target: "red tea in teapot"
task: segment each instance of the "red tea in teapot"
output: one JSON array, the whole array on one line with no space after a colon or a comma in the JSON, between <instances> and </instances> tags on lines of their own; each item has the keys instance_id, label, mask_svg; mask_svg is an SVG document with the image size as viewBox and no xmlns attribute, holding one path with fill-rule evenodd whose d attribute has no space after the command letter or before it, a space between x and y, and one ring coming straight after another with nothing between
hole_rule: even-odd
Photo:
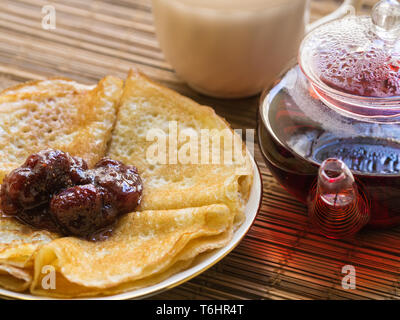
<instances>
[{"instance_id":1,"label":"red tea in teapot","mask_svg":"<svg viewBox=\"0 0 400 320\"><path fill-rule=\"evenodd\" d=\"M308 206L310 219L321 233L329 237L340 238L354 234L366 224L377 227L387 227L400 224L400 39L400 3L396 1L382 0L374 6L371 17L351 15L322 25L309 33L302 42L299 54L299 64L288 71L261 100L259 124L259 142L268 167L279 182ZM331 178L324 168L327 162L340 164L341 168ZM336 183L344 177L350 177L345 184Z\"/></svg>"},{"instance_id":2,"label":"red tea in teapot","mask_svg":"<svg viewBox=\"0 0 400 320\"><path fill-rule=\"evenodd\" d=\"M309 83L298 67L289 71L264 99L264 107L260 106L259 131L259 142L268 167L277 180L290 192L303 202L308 202L318 178L318 171L323 161L329 158L336 158L344 162L353 173L356 182L369 204L371 214L369 225L376 227L389 227L400 223L400 141L393 138L400 135L400 125L394 124L378 124L360 121L340 115L325 105L314 96L309 95Z\"/></svg>"}]
</instances>

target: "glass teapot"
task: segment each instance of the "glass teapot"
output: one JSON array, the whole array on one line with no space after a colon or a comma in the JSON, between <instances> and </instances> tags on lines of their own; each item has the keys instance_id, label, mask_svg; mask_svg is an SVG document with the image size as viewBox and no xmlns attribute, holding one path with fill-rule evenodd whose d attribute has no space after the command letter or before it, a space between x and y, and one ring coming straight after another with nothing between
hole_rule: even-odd
<instances>
[{"instance_id":1,"label":"glass teapot","mask_svg":"<svg viewBox=\"0 0 400 320\"><path fill-rule=\"evenodd\" d=\"M327 237L342 238L351 236L367 225L379 228L400 225L400 3L395 0L384 0L376 3L371 16L349 16L323 24L309 33L303 40L298 57L298 64L288 70L276 81L275 85L262 96L259 111L258 138L266 163L274 177L291 193L308 205L309 217L318 230Z\"/></svg>"}]
</instances>

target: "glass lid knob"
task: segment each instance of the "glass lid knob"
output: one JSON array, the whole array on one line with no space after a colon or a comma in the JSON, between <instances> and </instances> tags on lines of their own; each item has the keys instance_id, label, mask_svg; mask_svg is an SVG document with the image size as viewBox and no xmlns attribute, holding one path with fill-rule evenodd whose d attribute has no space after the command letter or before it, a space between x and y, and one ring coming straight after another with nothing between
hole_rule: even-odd
<instances>
[{"instance_id":1,"label":"glass lid knob","mask_svg":"<svg viewBox=\"0 0 400 320\"><path fill-rule=\"evenodd\" d=\"M391 41L396 40L400 35L400 3L396 0L380 0L374 7L372 11L372 21L375 28L375 32L381 39Z\"/></svg>"}]
</instances>

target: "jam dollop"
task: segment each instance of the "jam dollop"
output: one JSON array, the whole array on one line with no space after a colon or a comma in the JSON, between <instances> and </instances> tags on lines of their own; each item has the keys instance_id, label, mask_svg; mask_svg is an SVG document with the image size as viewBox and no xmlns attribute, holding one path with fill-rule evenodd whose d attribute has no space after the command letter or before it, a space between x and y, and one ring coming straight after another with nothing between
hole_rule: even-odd
<instances>
[{"instance_id":1,"label":"jam dollop","mask_svg":"<svg viewBox=\"0 0 400 320\"><path fill-rule=\"evenodd\" d=\"M0 206L3 214L14 217L23 222L40 229L45 229L63 234L92 239L96 238L92 235L98 234L103 230L109 230L119 217L134 210L140 203L142 195L143 186L142 181L135 167L109 158L104 158L97 163L93 169L88 169L88 165L83 159L71 156L67 153L57 150L43 150L36 154L30 155L22 166L14 170L4 178L0 193Z\"/></svg>"}]
</instances>

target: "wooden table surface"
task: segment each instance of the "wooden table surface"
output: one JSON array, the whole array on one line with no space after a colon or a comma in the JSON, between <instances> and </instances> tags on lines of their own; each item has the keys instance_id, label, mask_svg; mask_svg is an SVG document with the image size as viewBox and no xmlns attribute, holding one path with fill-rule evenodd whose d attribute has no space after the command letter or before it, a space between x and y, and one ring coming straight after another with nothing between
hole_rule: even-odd
<instances>
[{"instance_id":1,"label":"wooden table surface","mask_svg":"<svg viewBox=\"0 0 400 320\"><path fill-rule=\"evenodd\" d=\"M400 299L400 228L383 231L364 231L352 241L339 241L329 240L308 229L306 208L285 191L271 176L262 159L259 148L255 146L255 157L262 173L264 190L261 209L253 226L239 246L221 262L198 277L180 286L153 297L159 299ZM124 78L131 67L136 66L151 77L203 104L212 106L218 114L226 118L234 128L255 128L259 97L237 100L219 100L200 95L190 89L177 77L172 68L164 59L155 36L150 0L56 0L0 0L0 86L5 87L18 82L54 76L64 76L86 83L93 83L109 73ZM357 272L357 290L345 290L341 288L342 267L348 264L355 265ZM57 23L55 31L41 29L42 7L48 4L56 6ZM340 1L328 0L312 0L312 19L316 19L337 7ZM366 0L363 9L367 12L375 1Z\"/></svg>"}]
</instances>

